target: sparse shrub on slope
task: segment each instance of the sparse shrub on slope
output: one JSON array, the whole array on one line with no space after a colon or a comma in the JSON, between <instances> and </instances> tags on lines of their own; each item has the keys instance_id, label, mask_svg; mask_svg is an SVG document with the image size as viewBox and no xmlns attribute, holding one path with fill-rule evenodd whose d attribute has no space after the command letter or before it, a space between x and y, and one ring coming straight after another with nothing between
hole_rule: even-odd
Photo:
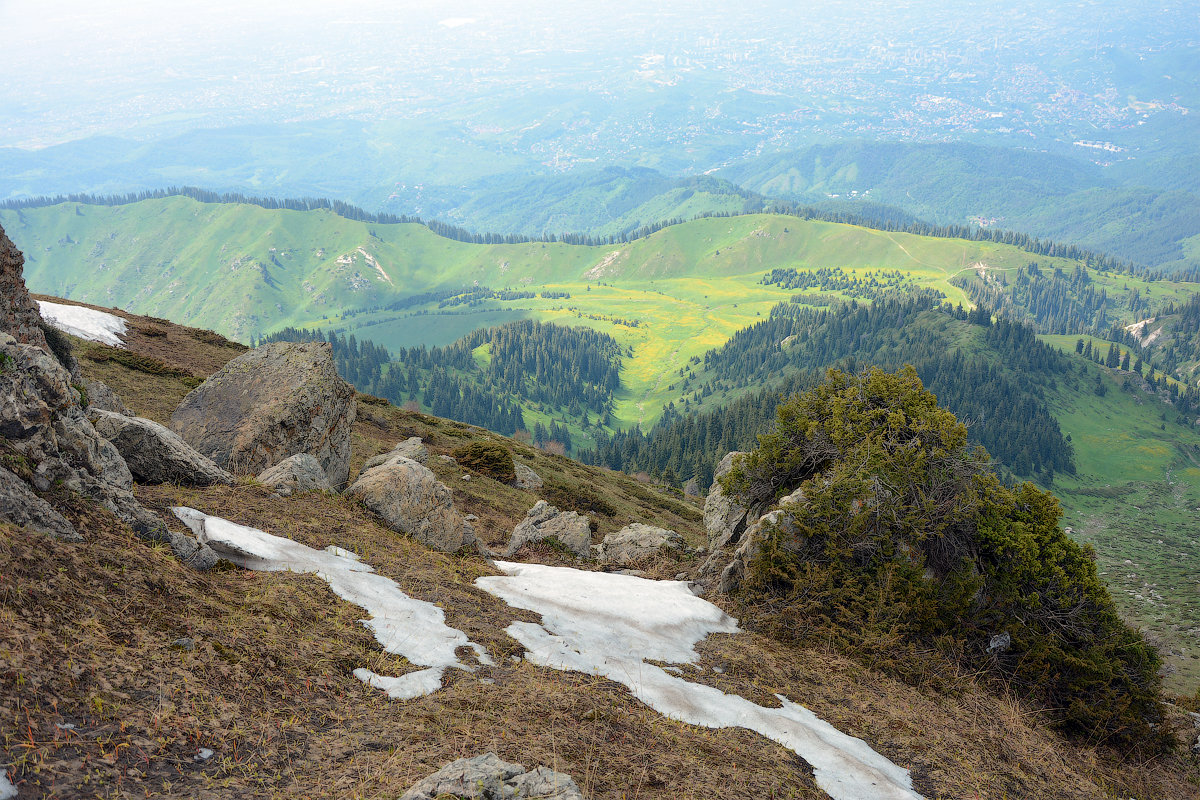
<instances>
[{"instance_id":1,"label":"sparse shrub on slope","mask_svg":"<svg viewBox=\"0 0 1200 800\"><path fill-rule=\"evenodd\" d=\"M1059 527L1061 512L1055 497L1029 483L1008 489L991 472L986 451L968 446L966 427L939 406L910 366L892 375L875 369L856 377L831 370L821 385L780 405L777 428L723 481L749 507L765 508L801 487L805 496L786 521L769 529L758 555L750 561L744 591L763 611L761 625L784 638L821 637L914 679L931 652L1005 679L1014 690L1051 712L1066 730L1115 745L1161 743L1153 727L1160 720L1158 654L1120 619L1096 572L1090 550L1075 543Z\"/></svg>"},{"instance_id":2,"label":"sparse shrub on slope","mask_svg":"<svg viewBox=\"0 0 1200 800\"><path fill-rule=\"evenodd\" d=\"M503 483L511 484L516 481L515 466L511 453L503 444L493 441L477 441L453 450L452 454L459 464Z\"/></svg>"}]
</instances>

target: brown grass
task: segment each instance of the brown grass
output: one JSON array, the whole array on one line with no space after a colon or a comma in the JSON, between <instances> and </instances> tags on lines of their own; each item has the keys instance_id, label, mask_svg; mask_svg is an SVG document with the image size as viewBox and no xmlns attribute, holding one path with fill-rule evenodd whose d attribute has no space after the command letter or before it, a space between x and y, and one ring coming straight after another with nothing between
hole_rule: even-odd
<instances>
[{"instance_id":1,"label":"brown grass","mask_svg":"<svg viewBox=\"0 0 1200 800\"><path fill-rule=\"evenodd\" d=\"M494 573L486 560L437 554L383 527L356 502L323 493L281 499L251 482L229 488L138 487L139 498L152 509L184 504L317 547L335 544L353 551L413 596L443 606L448 622L487 648L496 665L470 674L451 670L441 692L397 703L351 677L356 666L396 675L413 667L384 653L358 621L363 612L339 599L315 576L252 572L226 567L201 575L182 568L166 550L139 542L107 512L61 492L53 500L88 536L75 546L0 524L0 746L24 797L286 797L391 798L452 759L490 750L511 761L551 766L575 776L589 798L822 798L806 765L791 752L744 730L708 730L663 719L609 680L531 666L503 629L513 620L537 620L473 587L475 577ZM909 686L819 646L790 647L755 633L713 637L701 645L701 669L686 669L689 677L771 706L776 692L793 699L912 770L917 788L930 798L1200 797L1200 766L1186 751L1150 764L1123 763L1111 753L1079 747L1051 733L1017 701L990 692L968 675L944 675L938 686ZM353 469L408 436L421 435L431 452L430 466L451 489L461 510L477 514L482 539L499 546L539 496L474 475L436 458L467 442L496 437L479 429L378 405L362 404L353 432ZM636 520L679 530L693 547L704 541L696 502L505 439L517 459L557 484L594 486L614 510L597 516L598 536ZM136 412L164 422L186 390L178 378L140 374L118 364L83 362L86 374L106 380ZM131 348L206 375L237 351L152 320L166 335L129 340ZM644 565L658 578L693 565L659 557ZM526 549L525 557L566 564L570 559L545 546ZM158 343L186 348L187 358L173 363ZM200 746L216 751L207 763L192 760ZM171 646L183 636L195 640L191 651Z\"/></svg>"}]
</instances>

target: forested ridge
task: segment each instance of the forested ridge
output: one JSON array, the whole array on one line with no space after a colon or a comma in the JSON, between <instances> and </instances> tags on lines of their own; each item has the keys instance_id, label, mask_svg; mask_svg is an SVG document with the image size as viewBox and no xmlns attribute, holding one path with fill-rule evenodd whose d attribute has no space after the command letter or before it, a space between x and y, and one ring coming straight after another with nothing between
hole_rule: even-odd
<instances>
[{"instance_id":1,"label":"forested ridge","mask_svg":"<svg viewBox=\"0 0 1200 800\"><path fill-rule=\"evenodd\" d=\"M684 378L694 390L681 406L673 407L648 434L636 429L598 437L597 447L581 457L614 469L642 470L679 482L695 477L702 486L711 482L713 464L727 450L752 448L757 436L767 429L780 398L815 385L831 365L853 372L868 365L893 370L910 363L943 405L968 422L972 441L984 445L1015 473L1051 482L1055 473L1074 473L1074 454L1044 400L1045 386L1069 376L1069 361L1054 349L1040 342L1030 327L1000 319L993 323L985 309L969 313L942 305L934 293L890 295L869 306L853 302L831 309L818 309L792 302L778 305L767 320L737 333L725 346L709 352ZM718 391L735 392L749 391L718 410L706 407L703 399Z\"/></svg>"},{"instance_id":2,"label":"forested ridge","mask_svg":"<svg viewBox=\"0 0 1200 800\"><path fill-rule=\"evenodd\" d=\"M436 415L486 427L507 435L527 428L520 404L533 404L545 413L587 423L593 415L598 422L611 418L614 391L620 387L621 347L611 336L585 328L573 328L523 319L498 327L477 330L445 347L415 347L391 353L374 343L323 331L286 328L261 341L330 341L339 373L362 391L379 396L397 405L415 403ZM551 421L549 428L537 422L531 434L537 442L558 441L569 451L572 443L566 425Z\"/></svg>"},{"instance_id":3,"label":"forested ridge","mask_svg":"<svg viewBox=\"0 0 1200 800\"><path fill-rule=\"evenodd\" d=\"M1180 413L1188 414L1200 408L1200 392L1190 379L1200 361L1200 302L1194 296L1181 303L1154 304L1136 287L1124 286L1112 294L1096 281L1085 263L1068 273L1031 262L1010 278L1003 273L987 273L955 280L975 303L993 309L998 316L1026 323L1039 333L1098 337L1125 347L1132 355L1123 357L1118 347L1093 348L1090 342L1077 344L1077 352L1104 366L1126 372L1130 380L1144 381L1149 387L1161 391ZM1159 328L1168 319L1163 335L1145 339L1127 326L1127 320L1157 320ZM1188 274L1179 280L1194 280L1197 276ZM1176 377L1177 381L1167 380L1166 375Z\"/></svg>"}]
</instances>

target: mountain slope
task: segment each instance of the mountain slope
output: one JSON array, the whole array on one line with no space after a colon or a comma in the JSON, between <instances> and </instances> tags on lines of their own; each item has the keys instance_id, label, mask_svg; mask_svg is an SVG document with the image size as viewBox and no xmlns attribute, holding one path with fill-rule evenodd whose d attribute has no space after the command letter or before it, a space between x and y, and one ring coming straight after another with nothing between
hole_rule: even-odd
<instances>
[{"instance_id":1,"label":"mountain slope","mask_svg":"<svg viewBox=\"0 0 1200 800\"><path fill-rule=\"evenodd\" d=\"M98 797L224 795L396 796L416 779L460 755L492 750L511 761L549 764L575 776L589 798L821 797L805 764L764 739L742 730L708 730L662 719L611 682L510 661L522 648L500 631L511 621L533 619L527 612L513 611L470 584L475 577L495 572L482 559L441 556L385 529L358 505L331 494L278 498L249 481L229 488L137 487L138 496L154 508L185 504L319 548L333 544L356 553L414 597L441 605L449 623L486 647L497 665L469 673L451 672L442 691L410 701L391 701L350 674L358 666L401 674L412 666L382 652L357 621L362 611L336 598L317 577L226 568L202 574L185 571L165 553L135 541L103 516L79 509L91 538L86 546L47 541L0 526L7 587L0 595L9 622L0 632L7 668L0 676L0 708L11 775L23 792ZM948 691L904 685L868 666L820 649L786 647L751 632L705 641L697 676L766 705L776 692L798 701L912 770L915 785L925 796L1190 797L1200 779L1196 766L1180 754L1137 765L1056 736L1016 702L989 694L970 675L951 678ZM677 497L454 423L365 402L354 430L353 466L411 434L427 439L439 477L452 485L457 505L481 516L476 528L498 543L537 494L505 487L477 474L470 481L437 455L468 441L498 441L553 482L587 484L614 509L597 515L602 532L634 518L673 526L694 543L699 531L698 512ZM85 373L112 383L134 409L162 419L190 382L162 370L155 377L115 361L88 358L91 345L76 343ZM224 347L164 322L126 315L132 329L165 332L130 337L130 349L182 371L198 371ZM651 575L694 567L670 561L650 565ZM561 557L546 548L535 555L550 562Z\"/></svg>"},{"instance_id":2,"label":"mountain slope","mask_svg":"<svg viewBox=\"0 0 1200 800\"><path fill-rule=\"evenodd\" d=\"M815 146L801 151L766 156L722 170L722 176L760 194L812 203L873 203L894 206L931 222L964 224L971 221L1081 245L1131 261L1168 270L1192 269L1200 265L1189 242L1200 233L1200 200L1192 186L1182 186L1162 170L1148 174L1140 159L1110 169L1076 158L1012 148L987 147L962 143L930 144L859 142ZM1187 173L1176 164L1171 174ZM1163 185L1146 185L1145 180L1157 180Z\"/></svg>"}]
</instances>

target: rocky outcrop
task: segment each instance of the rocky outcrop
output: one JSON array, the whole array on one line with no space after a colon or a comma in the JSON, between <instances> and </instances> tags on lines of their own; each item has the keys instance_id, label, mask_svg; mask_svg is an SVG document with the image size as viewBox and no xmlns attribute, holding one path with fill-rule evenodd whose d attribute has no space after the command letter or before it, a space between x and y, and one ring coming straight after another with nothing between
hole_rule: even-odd
<instances>
[{"instance_id":1,"label":"rocky outcrop","mask_svg":"<svg viewBox=\"0 0 1200 800\"><path fill-rule=\"evenodd\" d=\"M563 512L541 500L529 510L525 519L516 526L505 552L505 556L511 556L521 547L529 543L554 538L579 557L586 558L590 556L591 532L588 518L573 511Z\"/></svg>"},{"instance_id":2,"label":"rocky outcrop","mask_svg":"<svg viewBox=\"0 0 1200 800\"><path fill-rule=\"evenodd\" d=\"M186 396L171 418L171 428L192 446L225 469L238 474L256 474L296 453L309 453L317 459L332 485L341 488L349 477L350 432L356 413L355 390L337 375L329 344L317 342L297 343L279 342L267 344L238 356Z\"/></svg>"},{"instance_id":3,"label":"rocky outcrop","mask_svg":"<svg viewBox=\"0 0 1200 800\"><path fill-rule=\"evenodd\" d=\"M389 452L372 457L365 462L362 469L363 472L387 462L397 457L403 457L417 462L423 465L427 463L429 453L421 438L413 436L398 444Z\"/></svg>"},{"instance_id":4,"label":"rocky outcrop","mask_svg":"<svg viewBox=\"0 0 1200 800\"><path fill-rule=\"evenodd\" d=\"M88 379L84 381L87 398L87 408L107 411L127 416L135 416L134 412L128 408L115 392L102 381Z\"/></svg>"},{"instance_id":5,"label":"rocky outcrop","mask_svg":"<svg viewBox=\"0 0 1200 800\"><path fill-rule=\"evenodd\" d=\"M677 532L641 523L631 523L618 531L607 535L599 546L598 558L603 563L615 565L626 566L654 556L664 549L680 551L685 547L684 540Z\"/></svg>"},{"instance_id":6,"label":"rocky outcrop","mask_svg":"<svg viewBox=\"0 0 1200 800\"><path fill-rule=\"evenodd\" d=\"M730 452L720 462L714 474L714 481L705 502L704 515L704 523L708 534L710 551L714 551L731 544L735 544L747 525L748 510L726 495L719 482L720 478L727 474L732 469L734 460L745 453Z\"/></svg>"},{"instance_id":7,"label":"rocky outcrop","mask_svg":"<svg viewBox=\"0 0 1200 800\"><path fill-rule=\"evenodd\" d=\"M432 471L413 460L398 456L365 472L346 491L347 495L360 499L363 504L382 518L391 529L409 535L431 548L450 553L477 546L473 527L454 507L449 489L436 479Z\"/></svg>"},{"instance_id":8,"label":"rocky outcrop","mask_svg":"<svg viewBox=\"0 0 1200 800\"><path fill-rule=\"evenodd\" d=\"M98 433L114 445L124 459L135 479L140 482L152 484L167 483L195 486L233 483L233 476L219 467L210 459L195 450L176 434L160 424L149 419L127 416L91 406L88 410L88 416Z\"/></svg>"},{"instance_id":9,"label":"rocky outcrop","mask_svg":"<svg viewBox=\"0 0 1200 800\"><path fill-rule=\"evenodd\" d=\"M505 762L492 753L455 761L416 783L401 796L399 800L441 800L446 797L462 800L508 800L512 798L537 798L541 800L586 800L572 777L541 766L527 772L523 765Z\"/></svg>"},{"instance_id":10,"label":"rocky outcrop","mask_svg":"<svg viewBox=\"0 0 1200 800\"><path fill-rule=\"evenodd\" d=\"M515 484L516 488L533 491L542 488L544 484L543 479L531 468L526 465L519 462L514 462L515 474L516 475Z\"/></svg>"},{"instance_id":11,"label":"rocky outcrop","mask_svg":"<svg viewBox=\"0 0 1200 800\"><path fill-rule=\"evenodd\" d=\"M269 468L257 476L257 481L285 497L295 494L318 491L332 491L333 488L319 462L311 454L301 453L289 457L275 466Z\"/></svg>"},{"instance_id":12,"label":"rocky outcrop","mask_svg":"<svg viewBox=\"0 0 1200 800\"><path fill-rule=\"evenodd\" d=\"M6 333L0 333L0 434L28 471L21 475L36 492L45 492L55 485L82 494L106 506L142 538L169 544L179 558L198 568L207 568L216 563L215 553L186 534L170 530L159 518L139 504L131 492L133 477L123 457L109 441L101 436L84 415L78 392L71 386L71 375L52 355L36 346L20 343ZM17 513L5 517L18 524L50 525L56 535L74 539L63 527L64 519L47 517L38 505L40 520L15 518Z\"/></svg>"},{"instance_id":13,"label":"rocky outcrop","mask_svg":"<svg viewBox=\"0 0 1200 800\"><path fill-rule=\"evenodd\" d=\"M697 478L693 477L688 480L685 485L683 490L685 495L691 497L700 497L700 485Z\"/></svg>"},{"instance_id":14,"label":"rocky outcrop","mask_svg":"<svg viewBox=\"0 0 1200 800\"><path fill-rule=\"evenodd\" d=\"M50 349L43 330L43 322L36 305L29 294L23 279L24 256L6 235L2 226L0 226L0 331L7 333L18 342L33 345L48 353Z\"/></svg>"}]
</instances>

